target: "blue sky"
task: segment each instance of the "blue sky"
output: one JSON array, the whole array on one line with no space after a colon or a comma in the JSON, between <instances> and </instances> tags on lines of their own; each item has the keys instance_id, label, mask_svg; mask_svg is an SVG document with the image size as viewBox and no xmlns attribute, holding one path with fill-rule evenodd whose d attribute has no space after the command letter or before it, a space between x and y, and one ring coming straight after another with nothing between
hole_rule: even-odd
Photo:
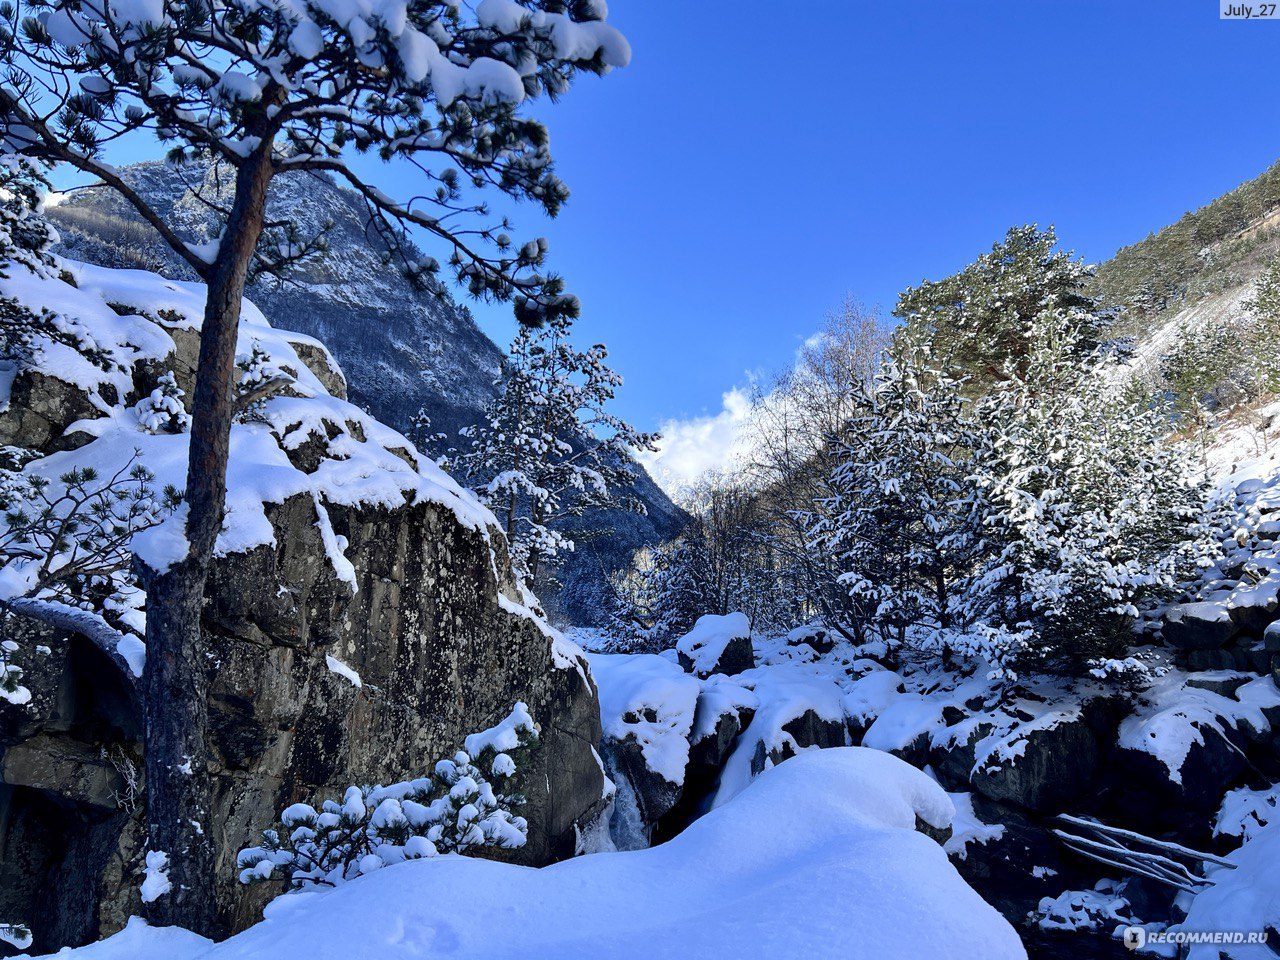
<instances>
[{"instance_id":1,"label":"blue sky","mask_svg":"<svg viewBox=\"0 0 1280 960\"><path fill-rule=\"evenodd\" d=\"M574 195L556 222L546 222L532 206L517 207L515 237L549 236L553 265L585 303L578 337L608 343L625 382L616 409L646 430L663 426L682 442L686 457L717 458L744 411L738 388L783 367L846 294L889 311L903 286L957 270L1018 223L1055 224L1062 243L1094 263L1257 174L1280 157L1275 60L1280 21L1219 21L1217 0L918 0L914 3L819 0L794 5L745 0L611 0L610 18L632 41L633 64L605 78L584 77L558 104L536 102L532 109L551 127L553 154ZM483 327L504 346L512 330L509 307L473 307ZM411 195L417 186L386 170L387 193ZM156 154L149 143L110 158L119 163Z\"/></svg>"},{"instance_id":2,"label":"blue sky","mask_svg":"<svg viewBox=\"0 0 1280 960\"><path fill-rule=\"evenodd\" d=\"M602 79L584 78L558 105L539 104L562 175L574 193L557 222L540 225L532 207L519 211L517 234L547 233L555 266L585 302L580 337L607 342L626 382L617 407L644 427L720 412L724 392L747 381L750 372L779 369L847 293L890 310L904 285L944 275L965 264L1017 222L1055 223L1063 244L1095 262L1264 170L1280 156L1275 60L1280 22L1221 22L1215 0L1070 0L930 0L914 3L823 0L801 4L675 0L611 0L610 20L626 32L635 51L632 66ZM498 340L506 339L505 316L480 313Z\"/></svg>"}]
</instances>

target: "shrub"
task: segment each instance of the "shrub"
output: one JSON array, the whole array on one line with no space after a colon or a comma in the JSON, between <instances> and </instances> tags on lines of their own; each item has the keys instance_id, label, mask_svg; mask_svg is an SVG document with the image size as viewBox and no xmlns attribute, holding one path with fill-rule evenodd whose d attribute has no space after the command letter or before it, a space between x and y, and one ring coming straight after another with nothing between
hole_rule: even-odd
<instances>
[{"instance_id":1,"label":"shrub","mask_svg":"<svg viewBox=\"0 0 1280 960\"><path fill-rule=\"evenodd\" d=\"M280 880L291 890L317 885L334 886L393 863L451 853L464 854L480 848L514 849L523 846L527 838L527 822L512 812L525 798L509 789L520 756L537 745L536 729L525 705L517 702L510 717L493 729L467 738L467 749L435 764L434 776L383 786L349 786L341 800L324 800L319 811L305 803L294 804L282 811L280 829L265 829L261 845L240 850L237 859L241 884Z\"/></svg>"}]
</instances>

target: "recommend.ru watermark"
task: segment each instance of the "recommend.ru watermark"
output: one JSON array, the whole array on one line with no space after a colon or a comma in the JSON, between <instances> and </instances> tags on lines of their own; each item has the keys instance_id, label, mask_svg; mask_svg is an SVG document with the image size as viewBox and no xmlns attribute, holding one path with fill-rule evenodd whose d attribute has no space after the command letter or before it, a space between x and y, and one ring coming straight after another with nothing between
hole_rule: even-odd
<instances>
[{"instance_id":1,"label":"recommend.ru watermark","mask_svg":"<svg viewBox=\"0 0 1280 960\"><path fill-rule=\"evenodd\" d=\"M1248 0L1220 0L1220 19L1246 20L1257 19L1280 20L1280 3L1262 2L1248 2Z\"/></svg>"},{"instance_id":2,"label":"recommend.ru watermark","mask_svg":"<svg viewBox=\"0 0 1280 960\"><path fill-rule=\"evenodd\" d=\"M1180 931L1176 930L1150 931L1140 926L1130 926L1125 928L1122 937L1124 945L1129 949L1135 951L1149 946L1206 944L1211 945L1258 945L1267 943L1267 931Z\"/></svg>"}]
</instances>

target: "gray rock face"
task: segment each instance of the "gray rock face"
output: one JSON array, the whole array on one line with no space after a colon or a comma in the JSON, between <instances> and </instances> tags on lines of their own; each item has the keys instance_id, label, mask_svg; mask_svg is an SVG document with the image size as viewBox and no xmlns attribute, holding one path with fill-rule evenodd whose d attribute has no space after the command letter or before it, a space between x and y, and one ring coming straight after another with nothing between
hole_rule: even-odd
<instances>
[{"instance_id":1,"label":"gray rock face","mask_svg":"<svg viewBox=\"0 0 1280 960\"><path fill-rule=\"evenodd\" d=\"M1014 804L1025 809L1041 812L1059 812L1090 789L1097 774L1099 751L1097 740L1086 719L1082 716L1031 732L1026 736L1024 752L1014 760L987 764L974 770L971 779L974 789L989 799Z\"/></svg>"},{"instance_id":2,"label":"gray rock face","mask_svg":"<svg viewBox=\"0 0 1280 960\"><path fill-rule=\"evenodd\" d=\"M396 507L327 505L327 514L354 570L355 586L340 578L327 554L314 498L305 493L267 507L275 544L218 558L210 579L203 625L216 652L208 687L214 801L205 828L217 848L220 908L234 929L255 922L270 891L236 883L235 857L292 802L338 797L349 784L388 783L430 774L436 760L458 751L466 735L502 721L518 700L526 703L540 731L540 743L517 776L529 829L528 845L503 856L538 865L573 854L576 824L599 808L605 779L593 748L602 739L598 699L584 660L523 611L498 532L464 524L451 508L427 501ZM83 637L61 634L12 617L2 625L6 636L21 636L23 682L32 692L28 705L0 704L0 913L31 920L39 953L117 931L140 907L138 890L145 847L142 714L137 685L110 656ZM0 418L0 436L25 427L34 408L44 411L49 449L85 404L61 388L47 396L33 379L31 392L14 394ZM176 338L177 354L160 365L188 377L194 338ZM303 443L288 452L298 470L313 471L325 452ZM339 387L341 376L318 351L298 357ZM139 364L133 391L146 390L155 371ZM360 676L360 686L330 667L330 656Z\"/></svg>"}]
</instances>

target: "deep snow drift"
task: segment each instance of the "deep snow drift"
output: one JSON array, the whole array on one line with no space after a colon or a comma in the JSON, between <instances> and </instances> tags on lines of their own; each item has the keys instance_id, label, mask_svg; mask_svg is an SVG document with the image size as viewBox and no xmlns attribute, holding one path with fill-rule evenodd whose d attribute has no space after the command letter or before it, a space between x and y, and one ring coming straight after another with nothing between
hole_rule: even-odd
<instances>
[{"instance_id":1,"label":"deep snow drift","mask_svg":"<svg viewBox=\"0 0 1280 960\"><path fill-rule=\"evenodd\" d=\"M398 864L327 892L284 895L269 905L264 922L219 945L174 929L152 929L137 921L109 940L59 954L66 960L230 960L234 958L307 958L311 960L388 960L456 956L489 960L559 958L659 960L703 956L746 958L836 957L877 960L890 956L996 960L1026 957L1014 929L962 881L939 845L914 829L917 819L942 828L954 816L951 801L928 777L893 756L869 749L841 748L805 753L764 773L739 795L666 844L637 852L592 854L539 870L454 856Z\"/></svg>"}]
</instances>

